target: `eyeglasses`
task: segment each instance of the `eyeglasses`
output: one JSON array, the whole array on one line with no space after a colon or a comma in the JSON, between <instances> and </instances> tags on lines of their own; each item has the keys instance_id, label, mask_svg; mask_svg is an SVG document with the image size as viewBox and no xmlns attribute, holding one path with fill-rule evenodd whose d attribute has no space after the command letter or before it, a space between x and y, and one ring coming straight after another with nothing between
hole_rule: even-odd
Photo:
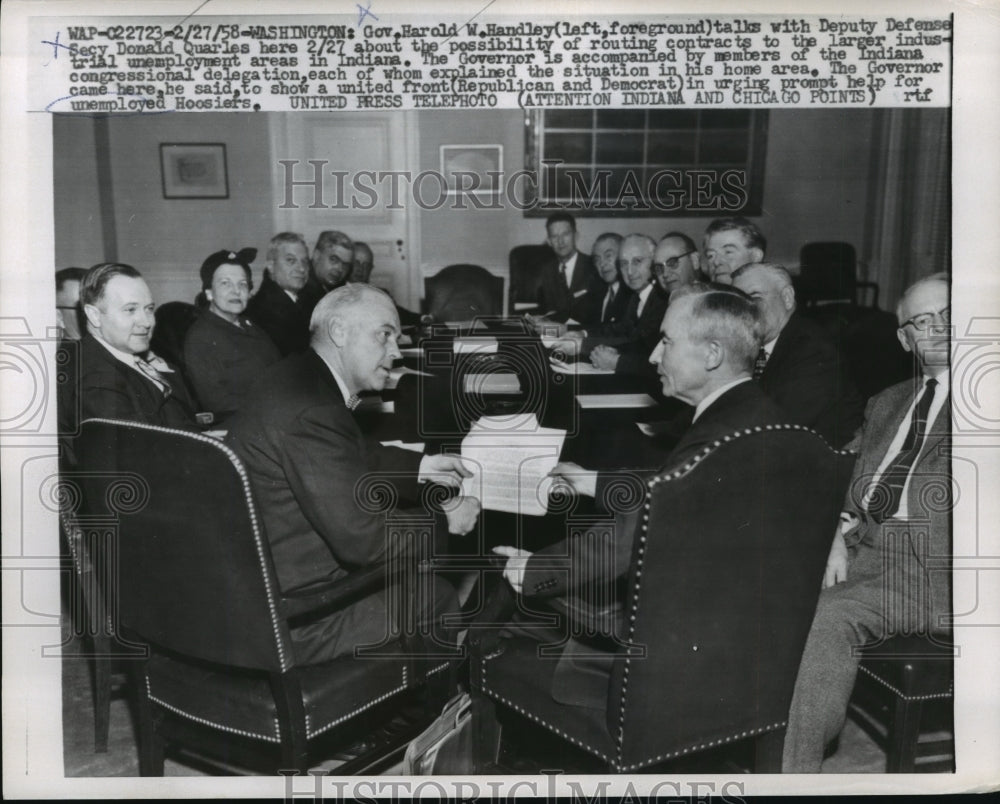
<instances>
[{"instance_id":1,"label":"eyeglasses","mask_svg":"<svg viewBox=\"0 0 1000 804\"><path fill-rule=\"evenodd\" d=\"M918 331L924 331L934 324L935 318L939 318L942 324L946 325L950 325L950 305L939 311L923 313L917 315L902 323L900 328L911 325Z\"/></svg>"},{"instance_id":2,"label":"eyeglasses","mask_svg":"<svg viewBox=\"0 0 1000 804\"><path fill-rule=\"evenodd\" d=\"M674 270L682 259L696 252L698 249L694 249L679 255L669 258L664 262L654 263L652 267L655 274L659 275L669 270Z\"/></svg>"}]
</instances>

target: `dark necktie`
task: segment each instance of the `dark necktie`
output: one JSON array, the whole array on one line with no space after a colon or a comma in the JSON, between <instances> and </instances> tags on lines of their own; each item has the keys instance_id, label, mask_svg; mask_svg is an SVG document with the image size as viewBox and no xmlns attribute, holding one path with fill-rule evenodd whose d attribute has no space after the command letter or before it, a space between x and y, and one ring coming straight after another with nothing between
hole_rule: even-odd
<instances>
[{"instance_id":1,"label":"dark necktie","mask_svg":"<svg viewBox=\"0 0 1000 804\"><path fill-rule=\"evenodd\" d=\"M760 379L764 372L767 363L768 357L766 350L762 347L761 347L755 360L752 376L754 380Z\"/></svg>"},{"instance_id":2,"label":"dark necktie","mask_svg":"<svg viewBox=\"0 0 1000 804\"><path fill-rule=\"evenodd\" d=\"M561 278L565 287L569 290L569 281L567 273L567 267L566 262L561 262L559 269Z\"/></svg>"},{"instance_id":3,"label":"dark necktie","mask_svg":"<svg viewBox=\"0 0 1000 804\"><path fill-rule=\"evenodd\" d=\"M928 418L938 382L932 378L927 380L926 389L913 411L909 429L900 450L872 489L869 497L868 512L876 522L880 523L892 517L898 510L906 481L915 460L921 450L928 425Z\"/></svg>"},{"instance_id":4,"label":"dark necktie","mask_svg":"<svg viewBox=\"0 0 1000 804\"><path fill-rule=\"evenodd\" d=\"M606 322L608 318L611 308L615 298L615 290L613 285L609 287L606 298L602 315L602 322Z\"/></svg>"}]
</instances>

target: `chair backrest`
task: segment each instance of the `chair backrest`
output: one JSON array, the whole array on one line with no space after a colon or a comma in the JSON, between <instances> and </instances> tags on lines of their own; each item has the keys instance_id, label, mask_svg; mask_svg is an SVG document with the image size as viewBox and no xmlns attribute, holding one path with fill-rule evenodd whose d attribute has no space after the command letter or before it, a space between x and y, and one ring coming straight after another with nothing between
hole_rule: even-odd
<instances>
[{"instance_id":1,"label":"chair backrest","mask_svg":"<svg viewBox=\"0 0 1000 804\"><path fill-rule=\"evenodd\" d=\"M509 253L509 299L508 312L514 314L516 303L537 304L541 285L541 269L544 264L555 259L555 252L546 244L529 244L514 247Z\"/></svg>"},{"instance_id":2,"label":"chair backrest","mask_svg":"<svg viewBox=\"0 0 1000 804\"><path fill-rule=\"evenodd\" d=\"M281 672L292 665L288 625L276 615L278 586L262 522L257 514L246 473L237 456L217 439L195 433L129 422L95 419L84 421L78 446L84 515L107 518L117 537L111 547L117 557L117 583L113 595L119 623L128 633L166 649L201 660L242 667Z\"/></svg>"},{"instance_id":3,"label":"chair backrest","mask_svg":"<svg viewBox=\"0 0 1000 804\"><path fill-rule=\"evenodd\" d=\"M800 303L806 305L821 301L848 301L853 304L857 301L857 261L854 246L844 242L829 241L808 243L800 249L800 274L796 281L796 290Z\"/></svg>"},{"instance_id":4,"label":"chair backrest","mask_svg":"<svg viewBox=\"0 0 1000 804\"><path fill-rule=\"evenodd\" d=\"M155 313L156 323L151 341L150 348L159 356L179 367L185 369L183 350L186 334L192 324L202 313L196 305L180 301L171 301L158 306Z\"/></svg>"},{"instance_id":5,"label":"chair backrest","mask_svg":"<svg viewBox=\"0 0 1000 804\"><path fill-rule=\"evenodd\" d=\"M433 276L425 279L425 301L428 313L437 321L466 321L485 316L498 316L503 314L503 278L495 276L481 266L469 264L456 264L445 267Z\"/></svg>"},{"instance_id":6,"label":"chair backrest","mask_svg":"<svg viewBox=\"0 0 1000 804\"><path fill-rule=\"evenodd\" d=\"M630 626L629 643L645 646L646 656L617 661L609 692L608 727L620 741L620 765L626 770L691 751L773 729L785 722L801 655L819 595L824 568L853 463L853 454L834 452L815 433L796 426L773 426L737 434L710 448L686 467L651 480L647 488L648 520L636 536L625 623Z\"/></svg>"}]
</instances>

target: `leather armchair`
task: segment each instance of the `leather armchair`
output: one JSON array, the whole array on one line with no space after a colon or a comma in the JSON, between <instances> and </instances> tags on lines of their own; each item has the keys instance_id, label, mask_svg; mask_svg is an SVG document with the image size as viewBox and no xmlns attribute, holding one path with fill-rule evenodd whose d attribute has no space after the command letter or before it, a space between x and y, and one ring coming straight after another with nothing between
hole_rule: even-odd
<instances>
[{"instance_id":1,"label":"leather armchair","mask_svg":"<svg viewBox=\"0 0 1000 804\"><path fill-rule=\"evenodd\" d=\"M306 614L326 611L399 580L385 565L362 568L340 581L282 594L279 589L269 547L245 471L235 453L218 440L199 434L128 422L91 419L83 424L79 451L90 477L118 474L118 482L103 488L100 500L87 476L82 479L84 506L107 505L116 510L108 546L119 569L113 595L120 633L149 647L146 659L131 663L139 723L141 775L162 775L164 751L170 744L208 754L228 764L304 769L319 756L312 750L320 738L346 724L356 729L356 717L401 693L422 686L429 677L446 678L449 662L428 658L406 634L392 634L376 655L345 657L317 665L300 665L291 647L290 624ZM365 755L338 769L338 773L356 773L378 758ZM414 572L401 571L401 576L414 580Z\"/></svg>"},{"instance_id":2,"label":"leather armchair","mask_svg":"<svg viewBox=\"0 0 1000 804\"><path fill-rule=\"evenodd\" d=\"M425 303L428 314L436 321L467 321L486 316L500 316L503 311L503 278L495 276L481 266L466 264L449 265L433 276L425 279Z\"/></svg>"},{"instance_id":3,"label":"leather armchair","mask_svg":"<svg viewBox=\"0 0 1000 804\"><path fill-rule=\"evenodd\" d=\"M632 773L696 752L748 738L757 738L757 771L779 770L785 723L801 655L816 606L827 556L853 462L853 454L833 451L818 436L799 426L772 426L736 433L708 448L688 465L650 479L636 537L616 644L607 652L606 698L598 708L557 703L551 693L556 666L566 657L549 658L532 639L474 636L471 673L479 735L478 770L486 772L498 755L499 741L492 707L515 711L597 758L595 768Z\"/></svg>"}]
</instances>

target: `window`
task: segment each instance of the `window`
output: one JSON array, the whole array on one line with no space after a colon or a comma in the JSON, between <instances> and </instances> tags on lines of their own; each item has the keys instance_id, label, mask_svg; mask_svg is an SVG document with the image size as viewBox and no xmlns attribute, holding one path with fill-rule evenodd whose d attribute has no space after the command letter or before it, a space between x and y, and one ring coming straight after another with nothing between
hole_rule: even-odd
<instances>
[{"instance_id":1,"label":"window","mask_svg":"<svg viewBox=\"0 0 1000 804\"><path fill-rule=\"evenodd\" d=\"M541 110L529 112L526 124L526 169L537 176L537 196L528 199L527 215L544 216L562 207L580 216L760 215L768 112L754 110L616 109L612 110Z\"/></svg>"}]
</instances>

